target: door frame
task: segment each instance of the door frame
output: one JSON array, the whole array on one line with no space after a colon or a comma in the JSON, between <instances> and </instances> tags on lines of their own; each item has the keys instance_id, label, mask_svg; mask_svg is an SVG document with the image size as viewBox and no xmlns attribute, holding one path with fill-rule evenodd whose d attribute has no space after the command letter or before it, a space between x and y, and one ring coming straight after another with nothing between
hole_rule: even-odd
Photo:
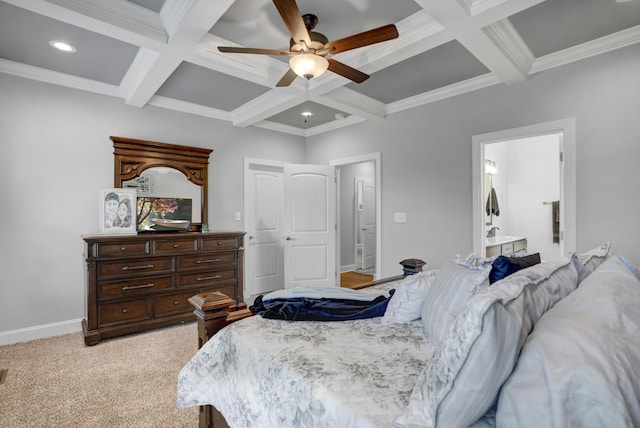
<instances>
[{"instance_id":1,"label":"door frame","mask_svg":"<svg viewBox=\"0 0 640 428\"><path fill-rule=\"evenodd\" d=\"M333 160L329 164L336 167L337 185L336 205L337 213L340 214L340 175L338 171L339 167L347 165L368 162L374 162L375 197L376 233L376 262L374 279L381 279L382 239L382 220L381 209L382 205L381 188L381 152L373 153ZM341 215L337 215L336 243L340 243L340 234L341 228L340 219ZM340 266L340 245L336 244L336 266Z\"/></svg>"},{"instance_id":2,"label":"door frame","mask_svg":"<svg viewBox=\"0 0 640 428\"><path fill-rule=\"evenodd\" d=\"M563 158L560 167L561 174L560 195L561 207L562 205L560 226L561 232L561 251L565 254L576 251L577 242L576 237L576 145L575 118L569 118L560 120L472 136L472 170L473 184L472 188L473 202L473 249L474 253L485 256L485 219L483 213L483 207L484 203L482 194L484 179L484 153L485 145L498 142L555 133L560 133L560 152Z\"/></svg>"}]
</instances>

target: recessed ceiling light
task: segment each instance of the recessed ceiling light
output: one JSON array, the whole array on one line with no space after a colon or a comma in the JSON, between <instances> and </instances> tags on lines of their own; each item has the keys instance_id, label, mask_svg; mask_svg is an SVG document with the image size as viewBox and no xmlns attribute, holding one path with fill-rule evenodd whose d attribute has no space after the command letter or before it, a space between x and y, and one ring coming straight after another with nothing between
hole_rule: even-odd
<instances>
[{"instance_id":1,"label":"recessed ceiling light","mask_svg":"<svg viewBox=\"0 0 640 428\"><path fill-rule=\"evenodd\" d=\"M314 114L310 111L306 110L302 112L301 115L305 117L306 118L307 118L313 115Z\"/></svg>"},{"instance_id":2,"label":"recessed ceiling light","mask_svg":"<svg viewBox=\"0 0 640 428\"><path fill-rule=\"evenodd\" d=\"M75 53L77 49L73 46L67 43L60 41L53 40L49 42L50 46L61 51L71 53Z\"/></svg>"}]
</instances>

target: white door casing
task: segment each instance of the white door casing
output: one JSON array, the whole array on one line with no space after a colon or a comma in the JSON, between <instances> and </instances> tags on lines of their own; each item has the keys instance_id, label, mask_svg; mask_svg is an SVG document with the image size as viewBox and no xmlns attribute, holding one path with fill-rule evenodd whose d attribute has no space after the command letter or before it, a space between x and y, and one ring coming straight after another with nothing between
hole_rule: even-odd
<instances>
[{"instance_id":1,"label":"white door casing","mask_svg":"<svg viewBox=\"0 0 640 428\"><path fill-rule=\"evenodd\" d=\"M511 140L545 134L557 133L561 134L560 145L562 160L560 167L560 201L562 209L560 215L560 226L561 236L560 243L561 253L567 254L576 250L576 143L575 118L560 120L473 136L472 142L473 208L473 251L477 254L485 254L485 222L483 194L482 188L484 179L484 146L493 142Z\"/></svg>"},{"instance_id":2,"label":"white door casing","mask_svg":"<svg viewBox=\"0 0 640 428\"><path fill-rule=\"evenodd\" d=\"M336 243L336 190L335 167L323 165L300 165L284 164L284 219L283 232L285 269L284 276L285 288L304 286L338 286L335 251Z\"/></svg>"},{"instance_id":3,"label":"white door casing","mask_svg":"<svg viewBox=\"0 0 640 428\"><path fill-rule=\"evenodd\" d=\"M340 168L341 166L355 164L363 162L373 162L374 166L375 198L375 230L376 228L375 245L376 248L375 253L375 271L374 278L378 279L382 277L382 265L381 260L383 255L382 242L382 214L381 210L382 204L381 184L382 182L381 178L382 160L381 153L377 152L368 154L338 159L331 161L330 165ZM340 257L340 249L338 245L336 248L336 263L339 263ZM340 231L340 219L338 216L338 231ZM339 205L339 197L337 202Z\"/></svg>"}]
</instances>

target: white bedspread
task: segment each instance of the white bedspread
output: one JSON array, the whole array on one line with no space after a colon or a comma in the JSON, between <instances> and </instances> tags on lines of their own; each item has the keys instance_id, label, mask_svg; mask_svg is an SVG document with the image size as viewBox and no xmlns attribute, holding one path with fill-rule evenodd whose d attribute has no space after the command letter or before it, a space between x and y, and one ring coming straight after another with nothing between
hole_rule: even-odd
<instances>
[{"instance_id":1,"label":"white bedspread","mask_svg":"<svg viewBox=\"0 0 640 428\"><path fill-rule=\"evenodd\" d=\"M433 346L425 339L420 320L401 325L383 324L380 317L366 320L331 322L286 321L265 319L256 316L231 324L213 337L180 372L178 382L178 407L212 404L220 411L232 428L239 427L389 427L394 419L406 406L417 377L433 353ZM373 293L400 286L398 281L366 289Z\"/></svg>"}]
</instances>

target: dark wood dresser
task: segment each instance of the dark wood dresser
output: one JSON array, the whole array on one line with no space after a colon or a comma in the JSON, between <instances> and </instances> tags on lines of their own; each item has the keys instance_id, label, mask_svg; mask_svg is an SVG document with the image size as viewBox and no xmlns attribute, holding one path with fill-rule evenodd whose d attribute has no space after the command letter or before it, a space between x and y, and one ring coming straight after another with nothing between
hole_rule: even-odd
<instances>
[{"instance_id":1,"label":"dark wood dresser","mask_svg":"<svg viewBox=\"0 0 640 428\"><path fill-rule=\"evenodd\" d=\"M147 233L135 235L105 236L83 236L86 246L87 275L86 280L87 299L86 318L82 321L86 345L95 345L103 338L112 337L196 319L188 299L196 294L214 291L219 291L232 298L237 304L243 301L243 242L244 232L221 232Z\"/></svg>"}]
</instances>

